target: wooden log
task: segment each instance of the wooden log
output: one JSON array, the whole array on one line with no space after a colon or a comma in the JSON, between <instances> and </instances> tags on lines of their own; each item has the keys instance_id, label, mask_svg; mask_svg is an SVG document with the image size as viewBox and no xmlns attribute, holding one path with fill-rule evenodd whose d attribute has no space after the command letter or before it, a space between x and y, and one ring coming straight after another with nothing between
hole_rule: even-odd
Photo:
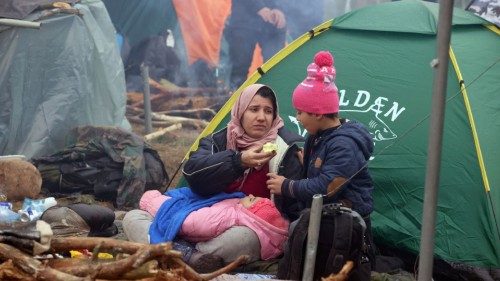
<instances>
[{"instance_id":1,"label":"wooden log","mask_svg":"<svg viewBox=\"0 0 500 281\"><path fill-rule=\"evenodd\" d=\"M173 119L163 118L169 120L160 120L162 121L154 120L152 121L152 125L156 127L166 127L174 125L178 123L181 123L183 127L189 128L200 129L204 128L209 123L207 122L202 120L183 118L185 119L178 119L183 117L176 117L177 119ZM144 124L144 120L139 117L135 116L127 116L127 118L130 122L138 124Z\"/></svg>"},{"instance_id":2,"label":"wooden log","mask_svg":"<svg viewBox=\"0 0 500 281\"><path fill-rule=\"evenodd\" d=\"M13 264L12 260L8 260L0 264L0 280L6 280L27 281L31 281L36 280L30 275L29 275L18 268Z\"/></svg>"},{"instance_id":3,"label":"wooden log","mask_svg":"<svg viewBox=\"0 0 500 281\"><path fill-rule=\"evenodd\" d=\"M216 114L214 110L210 108L198 108L194 109L176 110L161 111L155 113L157 114L175 117L182 117L194 119L202 119L208 121L212 119ZM144 111L142 108L133 106L127 104L126 111L128 115L137 115L141 117L144 116Z\"/></svg>"},{"instance_id":4,"label":"wooden log","mask_svg":"<svg viewBox=\"0 0 500 281\"><path fill-rule=\"evenodd\" d=\"M206 120L208 121L212 119L216 114L216 113L213 109L207 108L200 108L198 109L174 110L164 111L158 112L156 113L171 116L180 116L188 118L193 118Z\"/></svg>"},{"instance_id":5,"label":"wooden log","mask_svg":"<svg viewBox=\"0 0 500 281\"><path fill-rule=\"evenodd\" d=\"M149 141L162 136L169 132L182 128L182 124L180 123L178 123L162 129L144 136L144 140L145 138L148 142Z\"/></svg>"},{"instance_id":6,"label":"wooden log","mask_svg":"<svg viewBox=\"0 0 500 281\"><path fill-rule=\"evenodd\" d=\"M158 261L154 260L150 260L142 265L142 266L126 273L122 276L123 279L130 280L145 279L143 278L153 277L159 272L158 265Z\"/></svg>"},{"instance_id":7,"label":"wooden log","mask_svg":"<svg viewBox=\"0 0 500 281\"><path fill-rule=\"evenodd\" d=\"M50 250L54 252L63 252L72 250L77 249L86 249L91 250L100 244L101 250L105 251L109 251L113 250L117 252L132 254L136 252L140 248L150 244L146 244L114 239L110 238L92 237L63 237L65 238L54 237L51 241L51 246ZM171 249L171 243L167 242L159 244Z\"/></svg>"},{"instance_id":8,"label":"wooden log","mask_svg":"<svg viewBox=\"0 0 500 281\"><path fill-rule=\"evenodd\" d=\"M149 261L154 259L161 260L168 259L168 265L174 264L183 271L183 276L189 280L209 280L214 278L219 275L230 272L239 266L247 262L248 256L240 256L238 259L224 267L212 273L200 275L182 260L180 252L172 250L172 246L170 242L152 245L112 239L110 238L85 237L75 237L57 238L52 238L51 245L51 250L57 252L68 251L74 249L86 249L90 250L99 247L102 251L111 250L132 254L122 260L107 262L97 262L86 264L82 263L72 264L72 261L65 261L65 265L56 266L56 262L50 262L52 265L65 272L80 276L90 275L94 278L112 280L125 278L124 273L133 271ZM172 268L166 268L162 265L162 271Z\"/></svg>"},{"instance_id":9,"label":"wooden log","mask_svg":"<svg viewBox=\"0 0 500 281\"><path fill-rule=\"evenodd\" d=\"M216 88L210 87L200 88L180 87L176 87L168 88L164 86L156 81L152 79L149 80L149 85L152 87L156 89L161 93L166 95L173 96L184 97L190 95L198 95L206 93L214 94L220 92L220 90Z\"/></svg>"},{"instance_id":10,"label":"wooden log","mask_svg":"<svg viewBox=\"0 0 500 281\"><path fill-rule=\"evenodd\" d=\"M105 260L93 261L92 259L82 258L66 258L64 259L49 259L46 264L51 267L58 270L65 272L78 272L82 274L90 269L93 270L98 270L102 267L107 266L113 261L109 259ZM155 276L159 272L158 265L158 261L154 260L150 260L137 268L124 273L120 278L128 280L133 280L146 278ZM93 271L91 274L94 275Z\"/></svg>"},{"instance_id":11,"label":"wooden log","mask_svg":"<svg viewBox=\"0 0 500 281\"><path fill-rule=\"evenodd\" d=\"M59 270L75 276L91 276L92 278L107 279L114 280L112 279L122 278L122 275L140 267L145 263L157 257L164 256L169 256L176 257L178 253L171 253L171 244L163 243L164 244L145 245L141 247L133 254L125 258L116 261L98 262L90 260L88 263L82 263L72 266L58 267Z\"/></svg>"},{"instance_id":12,"label":"wooden log","mask_svg":"<svg viewBox=\"0 0 500 281\"><path fill-rule=\"evenodd\" d=\"M23 271L28 274L33 276L37 280L43 280L66 281L85 281L90 279L75 276L56 270L50 267L45 266L41 262L22 252L16 248L6 244L0 243L0 260L12 260L13 264L18 267Z\"/></svg>"}]
</instances>

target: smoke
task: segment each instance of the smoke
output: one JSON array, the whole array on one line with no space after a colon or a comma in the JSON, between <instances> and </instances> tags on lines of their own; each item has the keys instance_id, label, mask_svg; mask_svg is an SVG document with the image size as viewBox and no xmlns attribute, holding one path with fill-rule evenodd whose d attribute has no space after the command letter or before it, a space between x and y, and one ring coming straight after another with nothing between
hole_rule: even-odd
<instances>
[{"instance_id":1,"label":"smoke","mask_svg":"<svg viewBox=\"0 0 500 281\"><path fill-rule=\"evenodd\" d=\"M230 0L212 0L201 4L195 0L184 0L180 1L172 1L172 6L166 14L177 14L176 26L170 25L175 38L174 51L180 61L180 65L174 75L168 73L174 67L170 68L166 64L175 63L175 59L166 58L165 48L172 48L171 43L169 47L158 44L147 45L147 52L157 50L159 59L150 56L149 60L163 77L155 77L155 79L164 78L180 86L198 88L211 88L226 89L229 84L229 76L233 62L229 59L227 39L227 23L230 18ZM276 9L282 10L286 19L286 42L289 43L323 22L342 15L355 9L390 1L392 0L274 0L276 4ZM470 0L455 0L455 7L464 8L469 4ZM128 26L139 20L130 15L131 22L122 22L127 15L119 14L122 20L121 24ZM165 39L154 41L165 45ZM165 35L165 30L156 33L160 36ZM218 6L212 10L207 8L212 6ZM212 1L217 4L208 5ZM172 21L172 19L165 19L165 21Z\"/></svg>"}]
</instances>

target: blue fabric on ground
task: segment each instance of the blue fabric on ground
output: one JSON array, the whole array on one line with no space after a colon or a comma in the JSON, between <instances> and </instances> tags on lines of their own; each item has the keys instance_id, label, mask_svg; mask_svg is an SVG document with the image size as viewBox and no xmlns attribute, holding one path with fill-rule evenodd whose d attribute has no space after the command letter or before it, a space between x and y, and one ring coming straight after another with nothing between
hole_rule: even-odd
<instances>
[{"instance_id":1,"label":"blue fabric on ground","mask_svg":"<svg viewBox=\"0 0 500 281\"><path fill-rule=\"evenodd\" d=\"M183 187L168 191L164 194L171 197L171 198L163 203L157 213L149 229L150 241L151 244L159 243L167 241L172 241L175 237L180 229L182 224L187 216L193 211L195 211L204 207L208 207L216 203L225 199L236 198L241 198L245 196L242 192L229 193L219 193L210 197L203 197L193 193L191 189L187 187Z\"/></svg>"}]
</instances>

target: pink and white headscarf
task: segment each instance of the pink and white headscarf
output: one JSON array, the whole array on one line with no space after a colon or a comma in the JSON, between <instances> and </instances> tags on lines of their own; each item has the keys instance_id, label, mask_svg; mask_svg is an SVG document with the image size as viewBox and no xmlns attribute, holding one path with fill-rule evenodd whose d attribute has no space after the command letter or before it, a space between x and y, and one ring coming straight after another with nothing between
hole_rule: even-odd
<instances>
[{"instance_id":1,"label":"pink and white headscarf","mask_svg":"<svg viewBox=\"0 0 500 281\"><path fill-rule=\"evenodd\" d=\"M243 128L241 121L244 113L259 89L263 87L269 87L262 84L252 84L245 88L240 95L237 101L235 102L231 111L231 119L227 127L227 149L238 150L245 150L251 147L255 147L260 146L268 142L277 140L278 130L285 125L279 114L278 108L276 108L276 118L274 119L270 129L262 138L258 139L253 138L248 135Z\"/></svg>"}]
</instances>

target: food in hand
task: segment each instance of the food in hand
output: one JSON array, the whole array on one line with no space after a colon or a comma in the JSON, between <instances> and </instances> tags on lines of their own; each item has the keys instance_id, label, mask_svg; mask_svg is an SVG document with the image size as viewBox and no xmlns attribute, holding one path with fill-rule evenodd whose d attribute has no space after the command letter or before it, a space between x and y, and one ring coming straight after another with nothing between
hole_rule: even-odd
<instances>
[{"instance_id":1,"label":"food in hand","mask_svg":"<svg viewBox=\"0 0 500 281\"><path fill-rule=\"evenodd\" d=\"M278 147L277 144L270 142L269 142L263 145L263 152L269 153L267 152L277 151Z\"/></svg>"}]
</instances>

